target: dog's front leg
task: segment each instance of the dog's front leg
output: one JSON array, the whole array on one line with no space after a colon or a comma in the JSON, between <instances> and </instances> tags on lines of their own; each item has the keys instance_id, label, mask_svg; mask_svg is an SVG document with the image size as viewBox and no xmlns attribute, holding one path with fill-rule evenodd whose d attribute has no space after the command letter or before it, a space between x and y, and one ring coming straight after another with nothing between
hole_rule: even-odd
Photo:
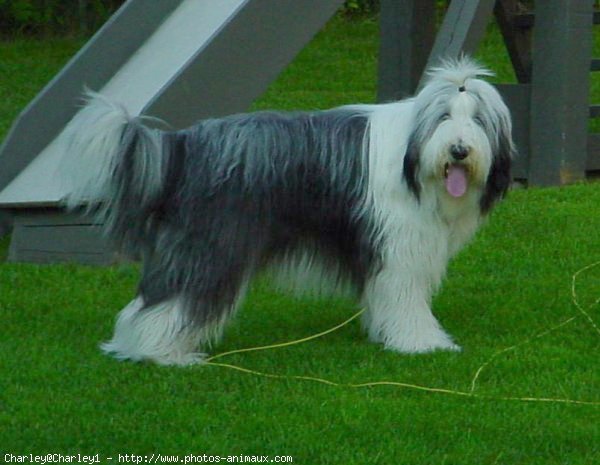
<instances>
[{"instance_id":1,"label":"dog's front leg","mask_svg":"<svg viewBox=\"0 0 600 465\"><path fill-rule=\"evenodd\" d=\"M390 254L384 258L383 267L368 281L362 301L367 308L363 319L363 323L372 341L383 343L386 349L407 353L420 353L438 350L460 350L460 348L442 328L433 314L430 307L432 295L438 288L445 270L445 261L437 260L435 254L424 254L427 256L418 256L407 249L404 253Z\"/></svg>"}]
</instances>

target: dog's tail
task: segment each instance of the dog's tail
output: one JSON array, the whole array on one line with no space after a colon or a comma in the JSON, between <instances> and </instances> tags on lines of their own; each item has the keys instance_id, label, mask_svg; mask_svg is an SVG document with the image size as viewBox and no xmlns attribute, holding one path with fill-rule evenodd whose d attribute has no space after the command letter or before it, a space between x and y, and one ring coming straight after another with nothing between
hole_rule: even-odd
<instances>
[{"instance_id":1,"label":"dog's tail","mask_svg":"<svg viewBox=\"0 0 600 465\"><path fill-rule=\"evenodd\" d=\"M65 187L68 192L65 202L68 209L83 208L97 217L113 240L124 243L136 231L144 228L162 190L168 154L163 141L164 131L146 127L140 118L132 118L123 107L96 93L87 92L85 105L68 125L66 134L68 142L66 152L61 164L61 176L65 181Z\"/></svg>"}]
</instances>

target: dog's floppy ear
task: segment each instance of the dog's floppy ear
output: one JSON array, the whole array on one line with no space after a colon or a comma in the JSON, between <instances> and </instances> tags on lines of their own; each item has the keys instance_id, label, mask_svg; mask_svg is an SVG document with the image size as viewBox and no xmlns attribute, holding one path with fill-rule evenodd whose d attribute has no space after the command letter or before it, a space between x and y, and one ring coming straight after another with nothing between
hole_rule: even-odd
<instances>
[{"instance_id":1,"label":"dog's floppy ear","mask_svg":"<svg viewBox=\"0 0 600 465\"><path fill-rule=\"evenodd\" d=\"M403 161L403 175L409 189L415 196L417 200L419 200L421 187L418 180L418 176L420 153L420 149L416 139L412 134L409 138Z\"/></svg>"},{"instance_id":2,"label":"dog's floppy ear","mask_svg":"<svg viewBox=\"0 0 600 465\"><path fill-rule=\"evenodd\" d=\"M516 154L516 150L512 141L510 125L507 125L499 130L497 148L494 154L490 171L488 175L484 192L480 202L481 213L486 214L493 207L494 203L504 197L510 185L511 179L511 164L512 160Z\"/></svg>"}]
</instances>

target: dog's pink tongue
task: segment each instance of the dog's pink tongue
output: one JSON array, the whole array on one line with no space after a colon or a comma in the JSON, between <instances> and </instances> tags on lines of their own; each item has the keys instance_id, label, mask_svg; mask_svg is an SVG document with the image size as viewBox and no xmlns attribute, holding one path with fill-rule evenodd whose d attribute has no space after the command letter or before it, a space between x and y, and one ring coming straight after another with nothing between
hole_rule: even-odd
<instances>
[{"instance_id":1,"label":"dog's pink tongue","mask_svg":"<svg viewBox=\"0 0 600 465\"><path fill-rule=\"evenodd\" d=\"M462 166L458 165L450 165L448 169L448 173L445 181L446 185L447 192L452 196L457 198L462 196L466 193L468 185L467 176L466 170Z\"/></svg>"}]
</instances>

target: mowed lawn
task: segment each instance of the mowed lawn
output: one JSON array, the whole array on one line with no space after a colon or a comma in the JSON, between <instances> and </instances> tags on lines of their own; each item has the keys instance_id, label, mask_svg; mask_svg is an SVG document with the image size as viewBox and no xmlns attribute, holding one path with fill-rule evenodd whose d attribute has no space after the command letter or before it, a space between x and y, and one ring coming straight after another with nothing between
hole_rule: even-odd
<instances>
[{"instance_id":1,"label":"mowed lawn","mask_svg":"<svg viewBox=\"0 0 600 465\"><path fill-rule=\"evenodd\" d=\"M8 454L98 454L103 463L117 462L119 454L197 456L290 456L298 464L600 464L600 264L600 220L600 184L591 182L560 188L516 190L497 208L474 241L452 263L442 290L433 302L436 315L463 348L463 352L409 356L387 352L367 341L357 320L322 338L285 348L231 355L217 361L289 378L272 378L216 366L177 368L117 362L100 354L97 343L110 337L115 315L134 296L139 267L125 264L106 268L0 263L0 460ZM377 50L377 22L366 19L351 21L335 18L255 104L254 108L307 109L374 100ZM358 311L356 303L339 299L293 298L275 291L264 278L255 283L244 306L214 353L304 338L336 325ZM0 41L0 138L4 137L14 117L83 42L73 39ZM512 80L510 66L494 29L480 48L480 59L498 73L498 81ZM381 381L402 384L355 387L349 385ZM314 377L340 384L335 386L295 377Z\"/></svg>"}]
</instances>

